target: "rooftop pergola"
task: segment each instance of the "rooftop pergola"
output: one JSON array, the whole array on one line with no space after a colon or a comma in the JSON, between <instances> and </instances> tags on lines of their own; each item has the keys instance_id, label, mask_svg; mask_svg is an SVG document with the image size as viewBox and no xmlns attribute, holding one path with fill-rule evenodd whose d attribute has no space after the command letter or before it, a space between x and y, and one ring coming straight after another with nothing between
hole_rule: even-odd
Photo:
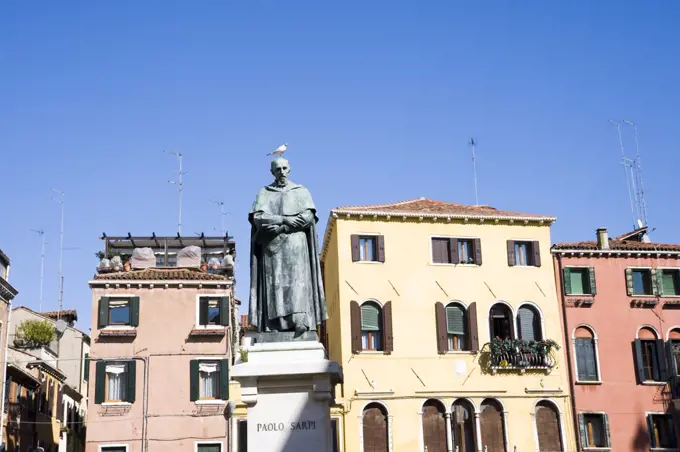
<instances>
[{"instance_id":1,"label":"rooftop pergola","mask_svg":"<svg viewBox=\"0 0 680 452\"><path fill-rule=\"evenodd\" d=\"M215 257L223 257L227 254L231 254L235 259L235 243L232 237L227 234L224 236L205 236L204 234L189 236L182 236L178 234L175 236L157 236L153 232L151 236L132 236L129 232L127 236L108 236L104 232L101 238L104 242L104 252L106 256L113 254L131 255L134 248L152 248L155 254L173 254L182 249L188 246L197 246L201 248L201 252L203 256Z\"/></svg>"}]
</instances>

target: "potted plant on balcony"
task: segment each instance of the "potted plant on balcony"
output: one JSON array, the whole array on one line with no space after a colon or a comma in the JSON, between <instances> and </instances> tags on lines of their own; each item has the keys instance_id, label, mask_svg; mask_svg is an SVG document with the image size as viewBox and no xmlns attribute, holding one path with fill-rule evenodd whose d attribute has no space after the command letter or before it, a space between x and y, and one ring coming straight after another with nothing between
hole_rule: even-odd
<instances>
[{"instance_id":1,"label":"potted plant on balcony","mask_svg":"<svg viewBox=\"0 0 680 452\"><path fill-rule=\"evenodd\" d=\"M30 348L37 348L49 345L56 337L54 325L50 321L25 320L19 325L14 343L18 346L22 346Z\"/></svg>"}]
</instances>

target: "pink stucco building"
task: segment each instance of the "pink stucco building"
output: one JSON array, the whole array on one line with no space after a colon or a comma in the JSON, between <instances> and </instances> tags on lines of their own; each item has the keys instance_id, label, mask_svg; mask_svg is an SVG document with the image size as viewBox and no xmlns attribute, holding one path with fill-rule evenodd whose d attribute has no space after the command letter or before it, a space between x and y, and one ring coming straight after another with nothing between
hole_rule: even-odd
<instances>
[{"instance_id":1,"label":"pink stucco building","mask_svg":"<svg viewBox=\"0 0 680 452\"><path fill-rule=\"evenodd\" d=\"M674 384L680 368L680 309L680 246L649 242L646 227L610 240L606 229L597 229L595 241L555 244L552 249L554 258L559 299L561 303L575 419L581 450L647 451L652 450L678 450L678 419L673 407Z\"/></svg>"},{"instance_id":2,"label":"pink stucco building","mask_svg":"<svg viewBox=\"0 0 680 452\"><path fill-rule=\"evenodd\" d=\"M102 262L97 275L89 283L92 290L92 340L89 369L89 413L86 452L144 452L164 451L229 452L232 424L229 406L229 370L233 361L233 342L236 337L233 268L234 242L225 238L154 238L131 237L121 238L106 237L105 255L123 255L122 262ZM136 262L132 252L135 248L152 248L156 263ZM188 263L182 257L182 250L191 245L201 246L190 251L189 257L200 255L200 262Z\"/></svg>"}]
</instances>

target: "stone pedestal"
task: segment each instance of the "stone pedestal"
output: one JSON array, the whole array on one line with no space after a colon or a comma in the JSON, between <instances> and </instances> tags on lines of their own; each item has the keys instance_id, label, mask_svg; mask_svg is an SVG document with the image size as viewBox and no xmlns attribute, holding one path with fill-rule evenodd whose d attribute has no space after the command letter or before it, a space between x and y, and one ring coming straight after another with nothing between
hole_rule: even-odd
<instances>
[{"instance_id":1,"label":"stone pedestal","mask_svg":"<svg viewBox=\"0 0 680 452\"><path fill-rule=\"evenodd\" d=\"M325 351L322 344L315 340L295 340L284 342L271 342L266 339L270 336L263 334L256 343L248 347L247 362L232 366L231 375L241 386L242 401L247 405L247 438L249 450L273 452L331 452L330 404L333 400L333 386L342 381L342 373L338 364L325 359Z\"/></svg>"}]
</instances>

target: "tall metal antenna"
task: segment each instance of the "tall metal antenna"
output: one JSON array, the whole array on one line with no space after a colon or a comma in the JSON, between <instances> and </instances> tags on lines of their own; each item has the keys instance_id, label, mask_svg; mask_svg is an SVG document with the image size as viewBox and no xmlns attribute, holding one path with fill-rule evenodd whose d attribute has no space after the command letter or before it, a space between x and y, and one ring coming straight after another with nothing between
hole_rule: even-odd
<instances>
[{"instance_id":1,"label":"tall metal antenna","mask_svg":"<svg viewBox=\"0 0 680 452\"><path fill-rule=\"evenodd\" d=\"M644 194L644 189L641 164L641 158L640 154L637 127L635 123L629 120L624 120L622 121L632 127L633 127L636 150L635 165L635 177L637 188L636 196L638 203L638 208L641 221L644 226L648 226L646 200Z\"/></svg>"},{"instance_id":2,"label":"tall metal antenna","mask_svg":"<svg viewBox=\"0 0 680 452\"><path fill-rule=\"evenodd\" d=\"M631 182L628 175L628 170L627 168L630 164L630 160L625 155L624 147L621 132L620 123L617 122L610 119L608 122L617 126L619 143L622 156L622 160L621 162L624 167L624 174L628 191L630 208L634 227L636 229L635 212L633 199L633 195L631 189Z\"/></svg>"},{"instance_id":3,"label":"tall metal antenna","mask_svg":"<svg viewBox=\"0 0 680 452\"><path fill-rule=\"evenodd\" d=\"M182 220L182 202L183 180L183 175L188 173L187 172L183 172L182 168L183 155L182 153L165 151L165 149L163 152L174 155L177 157L179 165L178 174L178 181L168 181L169 183L174 184L178 186L178 234L182 235L181 234Z\"/></svg>"},{"instance_id":4,"label":"tall metal antenna","mask_svg":"<svg viewBox=\"0 0 680 452\"><path fill-rule=\"evenodd\" d=\"M475 201L475 205L479 205L478 194L477 180L476 163L476 153L475 155L476 142L475 138L470 138L468 143L471 147L472 151L473 175L474 181Z\"/></svg>"},{"instance_id":5,"label":"tall metal antenna","mask_svg":"<svg viewBox=\"0 0 680 452\"><path fill-rule=\"evenodd\" d=\"M224 202L222 201L212 200L214 201L210 201L215 204L220 206L220 231L221 235L225 235L226 233L225 225L224 223L224 219L227 214L224 209Z\"/></svg>"},{"instance_id":6,"label":"tall metal antenna","mask_svg":"<svg viewBox=\"0 0 680 452\"><path fill-rule=\"evenodd\" d=\"M42 312L43 298L44 273L44 267L45 247L46 243L44 234L44 230L40 229L32 229L30 230L40 235L41 239L41 255L40 278L40 284L39 307L39 312Z\"/></svg>"},{"instance_id":7,"label":"tall metal antenna","mask_svg":"<svg viewBox=\"0 0 680 452\"><path fill-rule=\"evenodd\" d=\"M59 269L59 281L58 310L59 314L61 312L63 305L63 272L64 230L64 192L56 189L51 190L60 195L59 199L51 198L56 202L60 203L61 207L60 236L60 246Z\"/></svg>"}]
</instances>

